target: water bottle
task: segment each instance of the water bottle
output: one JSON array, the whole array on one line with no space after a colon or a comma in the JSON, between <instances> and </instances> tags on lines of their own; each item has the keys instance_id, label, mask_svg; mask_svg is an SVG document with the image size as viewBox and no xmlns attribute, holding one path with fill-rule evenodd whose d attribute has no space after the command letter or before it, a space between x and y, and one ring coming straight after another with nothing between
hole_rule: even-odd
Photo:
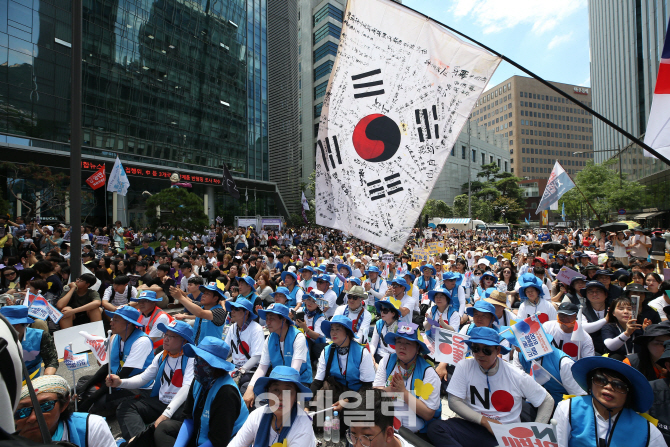
<instances>
[{"instance_id":1,"label":"water bottle","mask_svg":"<svg viewBox=\"0 0 670 447\"><path fill-rule=\"evenodd\" d=\"M330 442L331 438L331 421L329 416L326 416L324 426L324 441L329 442Z\"/></svg>"},{"instance_id":2,"label":"water bottle","mask_svg":"<svg viewBox=\"0 0 670 447\"><path fill-rule=\"evenodd\" d=\"M333 445L337 446L338 444L339 446L340 436L340 423L338 413L336 410L333 414L332 427L332 433L331 437Z\"/></svg>"}]
</instances>

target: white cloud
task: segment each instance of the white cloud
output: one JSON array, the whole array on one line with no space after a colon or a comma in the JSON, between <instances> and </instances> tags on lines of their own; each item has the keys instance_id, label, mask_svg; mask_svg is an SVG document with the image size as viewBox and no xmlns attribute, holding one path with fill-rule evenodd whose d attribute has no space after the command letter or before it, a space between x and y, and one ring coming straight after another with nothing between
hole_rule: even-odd
<instances>
[{"instance_id":1,"label":"white cloud","mask_svg":"<svg viewBox=\"0 0 670 447\"><path fill-rule=\"evenodd\" d=\"M552 30L557 27L560 22L575 12L586 7L587 0L457 0L453 0L451 11L457 18L470 17L483 28L484 33L493 33L522 24L532 24L532 32L539 34Z\"/></svg>"},{"instance_id":2,"label":"white cloud","mask_svg":"<svg viewBox=\"0 0 670 447\"><path fill-rule=\"evenodd\" d=\"M590 87L590 76L591 75L587 76L586 80L580 84L579 85L583 87Z\"/></svg>"},{"instance_id":3,"label":"white cloud","mask_svg":"<svg viewBox=\"0 0 670 447\"><path fill-rule=\"evenodd\" d=\"M548 45L548 49L551 50L556 47L571 40L572 38L572 32L569 33L564 35L558 35L554 36Z\"/></svg>"}]
</instances>

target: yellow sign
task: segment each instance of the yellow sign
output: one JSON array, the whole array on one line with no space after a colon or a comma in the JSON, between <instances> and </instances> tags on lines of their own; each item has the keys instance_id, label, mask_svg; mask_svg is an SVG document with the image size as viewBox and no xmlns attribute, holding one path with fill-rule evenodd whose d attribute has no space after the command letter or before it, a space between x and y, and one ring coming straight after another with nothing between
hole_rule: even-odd
<instances>
[{"instance_id":1,"label":"yellow sign","mask_svg":"<svg viewBox=\"0 0 670 447\"><path fill-rule=\"evenodd\" d=\"M433 254L434 255L438 255L444 253L445 247L445 242L443 241L440 241L436 242L430 242L426 244L426 248L432 257Z\"/></svg>"},{"instance_id":2,"label":"yellow sign","mask_svg":"<svg viewBox=\"0 0 670 447\"><path fill-rule=\"evenodd\" d=\"M548 210L543 210L541 213L540 226L545 227L549 226L548 225Z\"/></svg>"},{"instance_id":3,"label":"yellow sign","mask_svg":"<svg viewBox=\"0 0 670 447\"><path fill-rule=\"evenodd\" d=\"M414 248L412 252L412 261L420 261L418 262L424 261L428 262L430 255L429 251L426 249L418 249Z\"/></svg>"},{"instance_id":4,"label":"yellow sign","mask_svg":"<svg viewBox=\"0 0 670 447\"><path fill-rule=\"evenodd\" d=\"M513 259L512 258L512 257L511 253L502 253L503 257L509 260Z\"/></svg>"}]
</instances>

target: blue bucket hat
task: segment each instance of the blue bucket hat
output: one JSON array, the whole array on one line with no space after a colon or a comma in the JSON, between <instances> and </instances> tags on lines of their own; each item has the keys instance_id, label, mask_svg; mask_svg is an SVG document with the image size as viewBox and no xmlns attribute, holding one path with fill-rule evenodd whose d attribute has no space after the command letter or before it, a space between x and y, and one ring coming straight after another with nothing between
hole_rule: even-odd
<instances>
[{"instance_id":1,"label":"blue bucket hat","mask_svg":"<svg viewBox=\"0 0 670 447\"><path fill-rule=\"evenodd\" d=\"M143 327L144 325L138 321L141 316L140 311L128 305L122 305L117 308L115 312L112 312L105 310L105 313L111 318L116 315L117 315L129 322L139 327Z\"/></svg>"},{"instance_id":2,"label":"blue bucket hat","mask_svg":"<svg viewBox=\"0 0 670 447\"><path fill-rule=\"evenodd\" d=\"M503 338L495 329L487 327L474 327L469 334L470 338L468 340L464 340L463 343L467 344L470 349L473 343L482 344L490 346L500 346L502 355L510 352L510 349L502 345Z\"/></svg>"},{"instance_id":3,"label":"blue bucket hat","mask_svg":"<svg viewBox=\"0 0 670 447\"><path fill-rule=\"evenodd\" d=\"M314 268L308 265L298 270L298 271L302 273L302 272L307 271L312 273L313 275L315 272Z\"/></svg>"},{"instance_id":4,"label":"blue bucket hat","mask_svg":"<svg viewBox=\"0 0 670 447\"><path fill-rule=\"evenodd\" d=\"M158 323L157 328L160 331L164 333L170 331L175 333L182 337L188 343L193 343L193 328L187 323L184 321L174 320L167 325L167 326L163 323Z\"/></svg>"},{"instance_id":5,"label":"blue bucket hat","mask_svg":"<svg viewBox=\"0 0 670 447\"><path fill-rule=\"evenodd\" d=\"M375 307L377 311L377 313L381 315L381 311L382 307L388 308L395 312L398 318L398 319L402 317L400 310L393 305L387 297L386 299L377 301L374 304Z\"/></svg>"},{"instance_id":6,"label":"blue bucket hat","mask_svg":"<svg viewBox=\"0 0 670 447\"><path fill-rule=\"evenodd\" d=\"M311 389L302 384L300 380L300 375L298 371L291 367L281 365L274 368L273 369L269 377L262 377L258 378L254 386L253 391L256 396L261 395L266 392L269 384L276 381L292 383L298 388L298 393L306 395L304 399L311 399L312 395Z\"/></svg>"},{"instance_id":7,"label":"blue bucket hat","mask_svg":"<svg viewBox=\"0 0 670 447\"><path fill-rule=\"evenodd\" d=\"M348 282L353 283L359 286L361 286L361 282L360 279L353 276L349 276L351 277L346 278Z\"/></svg>"},{"instance_id":8,"label":"blue bucket hat","mask_svg":"<svg viewBox=\"0 0 670 447\"><path fill-rule=\"evenodd\" d=\"M183 349L184 355L187 357L199 357L206 361L211 367L215 368L222 369L228 372L235 370L235 365L226 360L230 352L230 346L223 340L219 338L211 336L207 336L196 346L193 344L186 344Z\"/></svg>"},{"instance_id":9,"label":"blue bucket hat","mask_svg":"<svg viewBox=\"0 0 670 447\"><path fill-rule=\"evenodd\" d=\"M321 323L321 329L325 336L330 339L330 329L333 324L339 324L345 328L349 333L352 339L354 338L354 333L352 328L353 324L352 320L347 317L343 315L334 315L330 321L326 320Z\"/></svg>"},{"instance_id":10,"label":"blue bucket hat","mask_svg":"<svg viewBox=\"0 0 670 447\"><path fill-rule=\"evenodd\" d=\"M410 277L410 282L412 282L413 283L416 277L411 271L407 270L409 271L404 272L402 275L403 278L409 275Z\"/></svg>"},{"instance_id":11,"label":"blue bucket hat","mask_svg":"<svg viewBox=\"0 0 670 447\"><path fill-rule=\"evenodd\" d=\"M445 295L447 298L449 304L451 301L451 297L449 291L445 288L440 287L442 288L435 289L428 292L428 297L430 301L435 302L434 298L437 293L441 293Z\"/></svg>"},{"instance_id":12,"label":"blue bucket hat","mask_svg":"<svg viewBox=\"0 0 670 447\"><path fill-rule=\"evenodd\" d=\"M522 300L527 300L528 298L525 293L525 290L529 287L537 288L540 299L544 297L543 284L541 280L534 275L529 273L525 273L519 280L519 295Z\"/></svg>"},{"instance_id":13,"label":"blue bucket hat","mask_svg":"<svg viewBox=\"0 0 670 447\"><path fill-rule=\"evenodd\" d=\"M294 324L289 315L289 308L282 304L276 303L272 303L265 309L258 309L258 315L264 320L268 319L266 317L267 313L275 314L280 316L287 320L289 324L293 325Z\"/></svg>"},{"instance_id":14,"label":"blue bucket hat","mask_svg":"<svg viewBox=\"0 0 670 447\"><path fill-rule=\"evenodd\" d=\"M410 290L411 286L403 279L405 278L394 278L391 282L391 284L398 284L404 287L406 291L409 290Z\"/></svg>"},{"instance_id":15,"label":"blue bucket hat","mask_svg":"<svg viewBox=\"0 0 670 447\"><path fill-rule=\"evenodd\" d=\"M332 279L330 275L326 274L321 274L323 275L319 275L316 279L316 282L322 281L327 282L332 285Z\"/></svg>"},{"instance_id":16,"label":"blue bucket hat","mask_svg":"<svg viewBox=\"0 0 670 447\"><path fill-rule=\"evenodd\" d=\"M249 311L252 319L254 320L258 318L258 315L254 312L254 308L253 303L247 299L238 297L237 301L226 301L225 305L226 311L231 312L232 308L234 307L239 309L243 309Z\"/></svg>"},{"instance_id":17,"label":"blue bucket hat","mask_svg":"<svg viewBox=\"0 0 670 447\"><path fill-rule=\"evenodd\" d=\"M351 276L353 275L353 271L349 265L342 263L341 263L337 265L337 272L339 272L341 268L346 268L348 272L349 272L347 276Z\"/></svg>"},{"instance_id":18,"label":"blue bucket hat","mask_svg":"<svg viewBox=\"0 0 670 447\"><path fill-rule=\"evenodd\" d=\"M448 271L442 274L442 281L451 280L458 280L460 277L460 273Z\"/></svg>"},{"instance_id":19,"label":"blue bucket hat","mask_svg":"<svg viewBox=\"0 0 670 447\"><path fill-rule=\"evenodd\" d=\"M499 323L498 317L496 316L495 309L494 305L482 300L478 300L474 305L474 306L466 308L466 313L473 318L475 309L480 312L488 313L492 314L495 322Z\"/></svg>"},{"instance_id":20,"label":"blue bucket hat","mask_svg":"<svg viewBox=\"0 0 670 447\"><path fill-rule=\"evenodd\" d=\"M222 300L224 297L224 291L222 290L218 287L216 282L211 282L207 285L205 285L199 286L199 291L203 292L206 291L211 291L218 295Z\"/></svg>"},{"instance_id":21,"label":"blue bucket hat","mask_svg":"<svg viewBox=\"0 0 670 447\"><path fill-rule=\"evenodd\" d=\"M131 298L131 301L135 301L146 300L154 302L161 302L163 298L157 298L156 296L156 292L148 290L143 290L137 297L133 298Z\"/></svg>"},{"instance_id":22,"label":"blue bucket hat","mask_svg":"<svg viewBox=\"0 0 670 447\"><path fill-rule=\"evenodd\" d=\"M488 277L492 277L494 280L498 280L498 278L493 273L489 271L484 271L480 277L480 283L482 282L484 278Z\"/></svg>"},{"instance_id":23,"label":"blue bucket hat","mask_svg":"<svg viewBox=\"0 0 670 447\"><path fill-rule=\"evenodd\" d=\"M324 273L326 269L326 266L324 265L320 265L314 268L314 273L318 272L320 273Z\"/></svg>"},{"instance_id":24,"label":"blue bucket hat","mask_svg":"<svg viewBox=\"0 0 670 447\"><path fill-rule=\"evenodd\" d=\"M381 272L378 267L373 265L374 266L367 267L369 268L365 270L365 274L367 275L371 272L372 272L376 273L381 274Z\"/></svg>"},{"instance_id":25,"label":"blue bucket hat","mask_svg":"<svg viewBox=\"0 0 670 447\"><path fill-rule=\"evenodd\" d=\"M650 384L642 373L629 365L609 357L592 356L583 358L574 363L572 367L572 375L579 386L583 389L588 392L589 388L589 384L587 380L588 373L595 369L602 368L612 370L624 376L631 384L629 392L633 394L632 398L633 410L640 413L646 412L652 406L654 399L654 394Z\"/></svg>"},{"instance_id":26,"label":"blue bucket hat","mask_svg":"<svg viewBox=\"0 0 670 447\"><path fill-rule=\"evenodd\" d=\"M250 276L247 276L243 277L236 277L236 279L238 282L242 281L246 283L253 289L255 286L255 280Z\"/></svg>"},{"instance_id":27,"label":"blue bucket hat","mask_svg":"<svg viewBox=\"0 0 670 447\"><path fill-rule=\"evenodd\" d=\"M427 264L419 268L422 274L425 269L429 269L433 272L432 273L434 277L437 273L437 272L434 266L430 264Z\"/></svg>"},{"instance_id":28,"label":"blue bucket hat","mask_svg":"<svg viewBox=\"0 0 670 447\"><path fill-rule=\"evenodd\" d=\"M296 283L298 280L297 275L294 273L289 271L285 271L281 273L281 280L284 281L287 276L291 276L294 280Z\"/></svg>"},{"instance_id":29,"label":"blue bucket hat","mask_svg":"<svg viewBox=\"0 0 670 447\"><path fill-rule=\"evenodd\" d=\"M276 294L283 294L288 300L288 297L290 293L287 287L277 287L276 291L270 294L273 298L274 298Z\"/></svg>"},{"instance_id":30,"label":"blue bucket hat","mask_svg":"<svg viewBox=\"0 0 670 447\"><path fill-rule=\"evenodd\" d=\"M398 337L411 341L415 342L419 345L421 354L427 354L430 352L428 348L424 342L418 339L418 325L411 323L400 323L396 333L392 332L388 332L384 337L384 341L388 344L395 345Z\"/></svg>"},{"instance_id":31,"label":"blue bucket hat","mask_svg":"<svg viewBox=\"0 0 670 447\"><path fill-rule=\"evenodd\" d=\"M0 308L0 312L12 325L23 324L32 324L35 320L29 317L28 316L29 307L23 305L14 305L10 306L5 306Z\"/></svg>"},{"instance_id":32,"label":"blue bucket hat","mask_svg":"<svg viewBox=\"0 0 670 447\"><path fill-rule=\"evenodd\" d=\"M303 294L303 302L307 300L313 300L321 310L329 306L328 301L324 299L324 294L317 289L313 289L307 294Z\"/></svg>"}]
</instances>

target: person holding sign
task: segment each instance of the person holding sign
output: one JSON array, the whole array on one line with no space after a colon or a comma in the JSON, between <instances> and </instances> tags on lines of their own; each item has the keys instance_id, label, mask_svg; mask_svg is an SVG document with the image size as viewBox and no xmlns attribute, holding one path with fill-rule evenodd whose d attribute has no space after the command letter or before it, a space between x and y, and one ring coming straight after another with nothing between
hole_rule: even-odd
<instances>
[{"instance_id":1,"label":"person holding sign","mask_svg":"<svg viewBox=\"0 0 670 447\"><path fill-rule=\"evenodd\" d=\"M572 371L575 380L588 395L574 397L558 403L554 417L557 422L556 428L558 445L567 447L588 446L667 447L666 443L657 427L639 414L648 411L654 400L652 388L646 378L635 369L617 360L598 356L581 359L574 364Z\"/></svg>"},{"instance_id":2,"label":"person holding sign","mask_svg":"<svg viewBox=\"0 0 670 447\"><path fill-rule=\"evenodd\" d=\"M401 316L400 310L387 299L375 302L376 313L382 317L375 322L373 335L369 344L370 352L372 354L376 369L383 357L395 352L394 346L389 344L384 340L387 333L393 333L397 331L399 320Z\"/></svg>"},{"instance_id":3,"label":"person holding sign","mask_svg":"<svg viewBox=\"0 0 670 447\"><path fill-rule=\"evenodd\" d=\"M399 400L403 404L394 408L394 414L403 426L413 432L425 433L431 420L440 420L442 410L440 396L440 378L433 368L421 355L430 353L427 346L418 339L418 326L412 323L401 323L396 333L388 333L385 337L385 341L396 346L395 352L383 358L378 366L373 387L389 392L400 394Z\"/></svg>"},{"instance_id":4,"label":"person holding sign","mask_svg":"<svg viewBox=\"0 0 670 447\"><path fill-rule=\"evenodd\" d=\"M552 414L554 401L550 394L529 376L501 359L497 355L509 353L509 349L501 345L502 338L495 329L484 327L476 327L471 331L469 340L464 341L469 347L475 358L466 358L458 363L447 388L449 408L461 418L453 418L442 421L433 421L428 428L428 437L435 447L458 447L463 446L494 447L499 444L492 432L490 424L506 424L519 422L523 398L538 409L535 422L547 423Z\"/></svg>"},{"instance_id":5,"label":"person holding sign","mask_svg":"<svg viewBox=\"0 0 670 447\"><path fill-rule=\"evenodd\" d=\"M153 381L150 395L139 399L134 399L121 403L117 409L117 417L123 438L128 441L142 432L146 428L146 424L152 424L156 427L163 422L170 419L179 421L183 420L183 404L186 400L194 375L194 360L183 355L183 346L193 342L193 331L188 323L180 321L173 321L168 324L158 323L157 330L164 334L163 351L154 356L151 365L140 374L131 378L121 379L118 375L112 374L106 378L106 386L125 389L138 389L148 382Z\"/></svg>"},{"instance_id":6,"label":"person holding sign","mask_svg":"<svg viewBox=\"0 0 670 447\"><path fill-rule=\"evenodd\" d=\"M29 307L21 305L14 305L12 306L5 306L0 308L0 313L5 317L18 333L18 338L23 349L23 358L31 378L34 378L41 375L52 375L56 374L59 364L59 357L53 339L48 331L27 327L35 321L28 316ZM44 369L42 369L42 363L44 363Z\"/></svg>"},{"instance_id":7,"label":"person holding sign","mask_svg":"<svg viewBox=\"0 0 670 447\"><path fill-rule=\"evenodd\" d=\"M520 278L519 285L519 295L522 301L517 313L518 319L522 320L531 315L538 315L538 319L542 323L555 320L557 317L556 309L551 302L544 296L543 285L541 280L533 275L525 274Z\"/></svg>"}]
</instances>

